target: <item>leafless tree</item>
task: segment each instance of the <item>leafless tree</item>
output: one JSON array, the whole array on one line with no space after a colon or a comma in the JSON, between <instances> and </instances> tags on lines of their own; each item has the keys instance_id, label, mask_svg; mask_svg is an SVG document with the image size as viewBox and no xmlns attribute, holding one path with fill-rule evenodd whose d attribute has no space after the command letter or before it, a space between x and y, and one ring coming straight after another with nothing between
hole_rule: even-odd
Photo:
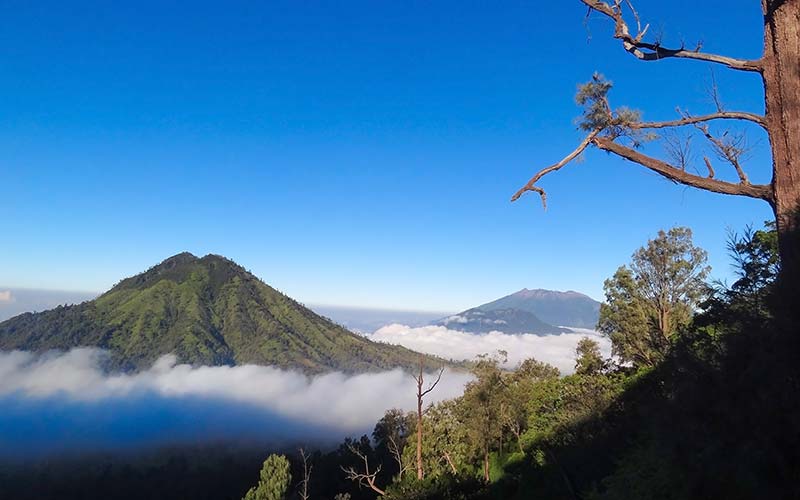
<instances>
[{"instance_id":1,"label":"leafless tree","mask_svg":"<svg viewBox=\"0 0 800 500\"><path fill-rule=\"evenodd\" d=\"M800 206L800 71L798 67L800 56L800 0L761 0L764 25L764 48L761 58L751 60L704 52L700 43L693 47L665 47L660 40L646 41L650 25L644 24L630 0L580 0L588 9L587 15L598 14L614 22L614 36L628 53L643 61L658 61L672 58L696 60L734 70L760 74L764 89L765 114L743 111L729 111L722 106L714 81L711 97L716 107L716 112L697 116L682 111L678 119L664 121L641 121L639 113L625 108L611 108L607 96L610 84L598 76L582 87L577 100L585 107L584 120L580 126L587 134L576 148L559 161L539 171L511 197L513 202L526 192L538 192L546 208L546 192L537 184L545 175L560 170L591 146L613 154L649 169L672 182L712 192L765 200L772 208L776 218L782 267L789 276L800 277L800 240L797 235ZM738 182L729 182L717 177L708 155L703 158L708 174L691 173L679 160L677 165L645 154L637 148L641 141L651 139L660 129L671 129L688 126L695 126L707 140L718 159L732 167L738 178ZM713 134L709 124L730 122L748 123L766 130L772 153L772 181L768 184L751 184L742 164L742 157L748 146L743 136L735 134ZM632 18L635 24L632 28L625 17Z\"/></svg>"},{"instance_id":2,"label":"leafless tree","mask_svg":"<svg viewBox=\"0 0 800 500\"><path fill-rule=\"evenodd\" d=\"M412 375L416 382L417 388L417 420L416 433L417 437L416 450L416 458L417 478L421 481L424 477L422 454L423 432L423 398L434 389L441 379L445 367L441 367L434 382L430 384L424 389L425 385L424 376L424 358L420 355L419 364L419 370L417 374Z\"/></svg>"},{"instance_id":3,"label":"leafless tree","mask_svg":"<svg viewBox=\"0 0 800 500\"><path fill-rule=\"evenodd\" d=\"M298 496L303 500L308 500L309 498L308 487L313 467L313 465L309 464L309 458L304 449L305 448L300 448L299 451L302 459L303 465L303 478L299 484L299 489Z\"/></svg>"},{"instance_id":4,"label":"leafless tree","mask_svg":"<svg viewBox=\"0 0 800 500\"><path fill-rule=\"evenodd\" d=\"M398 481L402 480L403 473L407 471L411 466L403 460L402 452L403 450L400 445L399 445L395 436L390 435L389 438L388 449L394 459L398 465Z\"/></svg>"},{"instance_id":5,"label":"leafless tree","mask_svg":"<svg viewBox=\"0 0 800 500\"><path fill-rule=\"evenodd\" d=\"M352 466L346 468L342 466L341 468L346 474L347 478L356 482L361 486L368 487L380 495L385 495L385 491L376 485L376 479L382 468L380 464L371 472L368 459L366 454L362 452L355 446L351 444L348 446L349 450L363 461L363 471L358 471Z\"/></svg>"}]
</instances>

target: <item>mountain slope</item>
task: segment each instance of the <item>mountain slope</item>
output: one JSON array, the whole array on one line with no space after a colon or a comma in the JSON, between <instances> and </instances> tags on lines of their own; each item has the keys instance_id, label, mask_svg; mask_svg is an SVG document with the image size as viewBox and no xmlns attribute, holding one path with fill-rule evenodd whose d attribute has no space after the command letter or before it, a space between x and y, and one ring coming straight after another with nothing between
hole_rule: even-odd
<instances>
[{"instance_id":1,"label":"mountain slope","mask_svg":"<svg viewBox=\"0 0 800 500\"><path fill-rule=\"evenodd\" d=\"M460 331L475 333L487 333L491 331L497 331L510 334L520 334L527 333L541 335L555 334L568 332L569 330L553 326L542 321L532 313L518 309L503 309L484 311L474 308L440 320L434 324Z\"/></svg>"},{"instance_id":2,"label":"mountain slope","mask_svg":"<svg viewBox=\"0 0 800 500\"><path fill-rule=\"evenodd\" d=\"M87 346L101 347L111 351L111 366L128 369L147 367L162 354L175 353L180 362L211 365L254 363L301 369L310 373L338 370L353 372L413 366L419 362L419 355L404 348L371 342L322 317L270 287L232 261L214 254L199 258L186 252L172 257L136 276L125 279L95 300L38 313L27 313L0 323L0 349L18 349L39 351Z\"/></svg>"},{"instance_id":3,"label":"mountain slope","mask_svg":"<svg viewBox=\"0 0 800 500\"><path fill-rule=\"evenodd\" d=\"M526 311L534 314L543 321L553 325L595 329L599 316L600 303L583 294L572 291L562 292L539 289L530 290L526 288L515 293L475 308L484 312L508 309L516 309Z\"/></svg>"}]
</instances>

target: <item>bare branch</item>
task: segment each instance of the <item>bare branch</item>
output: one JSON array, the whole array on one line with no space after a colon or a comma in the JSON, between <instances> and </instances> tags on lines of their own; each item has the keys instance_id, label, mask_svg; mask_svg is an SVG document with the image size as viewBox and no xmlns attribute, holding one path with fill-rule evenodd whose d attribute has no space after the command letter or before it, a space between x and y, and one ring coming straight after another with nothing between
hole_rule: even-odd
<instances>
[{"instance_id":1,"label":"bare branch","mask_svg":"<svg viewBox=\"0 0 800 500\"><path fill-rule=\"evenodd\" d=\"M425 391L420 394L420 397L424 396L431 392L436 386L440 381L445 367L441 367L439 371L436 379Z\"/></svg>"},{"instance_id":2,"label":"bare branch","mask_svg":"<svg viewBox=\"0 0 800 500\"><path fill-rule=\"evenodd\" d=\"M690 163L692 158L691 149L691 135L682 136L676 131L669 131L672 133L667 133L662 136L665 150L671 161L681 169L685 171Z\"/></svg>"},{"instance_id":3,"label":"bare branch","mask_svg":"<svg viewBox=\"0 0 800 500\"><path fill-rule=\"evenodd\" d=\"M639 59L646 61L653 61L671 57L691 59L720 64L736 70L759 72L763 69L762 60L744 60L720 55L701 52L700 45L694 50L687 50L683 47L676 49L663 48L659 43L648 43L642 41L648 26L639 29L636 35L631 35L629 25L624 21L620 0L614 0L613 6L601 0L580 0L592 10L602 13L614 21L615 25L614 37L622 41L624 49ZM641 26L638 20L638 15L634 10L634 15L637 19L637 25Z\"/></svg>"},{"instance_id":4,"label":"bare branch","mask_svg":"<svg viewBox=\"0 0 800 500\"><path fill-rule=\"evenodd\" d=\"M588 147L601 130L597 129L590 132L583 140L578 147L560 161L552 165L541 170L530 179L525 186L521 188L512 196L511 201L515 201L521 197L525 192L531 191L539 193L541 197L543 206L546 210L547 207L545 190L535 185L542 177L552 172L559 170L577 157Z\"/></svg>"},{"instance_id":5,"label":"bare branch","mask_svg":"<svg viewBox=\"0 0 800 500\"><path fill-rule=\"evenodd\" d=\"M713 69L712 69L710 73L710 84L708 89L708 93L711 100L714 104L718 112L724 112L724 106L721 99L715 75Z\"/></svg>"},{"instance_id":6,"label":"bare branch","mask_svg":"<svg viewBox=\"0 0 800 500\"><path fill-rule=\"evenodd\" d=\"M449 452L446 449L443 453L443 456L450 467L453 474L456 475L458 474L457 470L450 456Z\"/></svg>"},{"instance_id":7,"label":"bare branch","mask_svg":"<svg viewBox=\"0 0 800 500\"><path fill-rule=\"evenodd\" d=\"M735 195L761 199L774 203L771 185L736 184L715 179L711 177L703 177L688 173L674 166L603 137L596 137L592 142L600 149L610 152L641 165L674 182L721 194Z\"/></svg>"},{"instance_id":8,"label":"bare branch","mask_svg":"<svg viewBox=\"0 0 800 500\"><path fill-rule=\"evenodd\" d=\"M368 461L368 457L354 446L351 444L347 446L351 452L360 458L361 458L364 464L364 472L356 471L354 467L347 467L341 466L342 471L346 473L348 479L352 480L358 483L360 487L363 486L368 487L374 491L381 495L385 495L385 491L378 487L375 483L377 475L381 472L382 466L378 464L378 467L371 473Z\"/></svg>"},{"instance_id":9,"label":"bare branch","mask_svg":"<svg viewBox=\"0 0 800 500\"><path fill-rule=\"evenodd\" d=\"M298 486L299 490L298 494L301 500L308 500L309 498L308 487L310 479L313 466L308 464L308 456L305 452L303 447L299 449L303 464L303 478L300 482Z\"/></svg>"},{"instance_id":10,"label":"bare branch","mask_svg":"<svg viewBox=\"0 0 800 500\"><path fill-rule=\"evenodd\" d=\"M766 124L764 116L758 114L746 112L724 111L698 116L692 116L684 115L682 118L668 121L648 122L635 122L628 125L633 129L655 129L677 127L716 120L744 120L753 122L766 129Z\"/></svg>"},{"instance_id":11,"label":"bare branch","mask_svg":"<svg viewBox=\"0 0 800 500\"><path fill-rule=\"evenodd\" d=\"M708 177L712 179L714 178L715 174L714 170L710 161L707 156L706 158L704 155L704 161L706 166L708 170Z\"/></svg>"},{"instance_id":12,"label":"bare branch","mask_svg":"<svg viewBox=\"0 0 800 500\"><path fill-rule=\"evenodd\" d=\"M732 165L736 171L741 184L750 184L748 177L742 168L739 161L740 157L746 152L746 147L744 144L744 137L740 135L731 136L726 133L722 139L712 135L707 125L695 125L696 128L702 132L704 136L712 145L715 152L719 157Z\"/></svg>"},{"instance_id":13,"label":"bare branch","mask_svg":"<svg viewBox=\"0 0 800 500\"><path fill-rule=\"evenodd\" d=\"M394 459L397 463L399 468L398 479L400 482L402 479L403 473L410 469L410 464L404 463L402 455L402 448L398 444L394 436L389 435L389 441L388 448Z\"/></svg>"}]
</instances>

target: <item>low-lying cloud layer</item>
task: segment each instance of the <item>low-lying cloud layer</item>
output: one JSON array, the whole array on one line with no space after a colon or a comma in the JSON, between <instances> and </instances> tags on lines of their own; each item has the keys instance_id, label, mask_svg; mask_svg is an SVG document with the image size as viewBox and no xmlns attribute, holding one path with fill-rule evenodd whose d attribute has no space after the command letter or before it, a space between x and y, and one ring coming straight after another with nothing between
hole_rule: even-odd
<instances>
[{"instance_id":1,"label":"low-lying cloud layer","mask_svg":"<svg viewBox=\"0 0 800 500\"><path fill-rule=\"evenodd\" d=\"M492 354L499 350L508 351L508 367L515 367L524 360L532 357L555 366L565 375L574 372L575 349L579 340L584 337L590 337L598 342L605 357L610 356L610 340L591 330L572 328L573 332L556 335L506 334L496 331L485 334L466 333L449 329L444 326L428 326L413 328L405 325L391 324L377 330L370 338L377 341L401 345L411 349L455 360L470 360L481 354Z\"/></svg>"},{"instance_id":2,"label":"low-lying cloud layer","mask_svg":"<svg viewBox=\"0 0 800 500\"><path fill-rule=\"evenodd\" d=\"M299 373L269 367L249 365L234 367L194 367L176 364L174 355L161 357L151 369L134 374L106 374L100 367L106 353L97 349L82 348L39 356L24 352L0 352L0 451L0 455L46 454L51 452L145 446L157 444L227 440L259 440L273 442L304 441L337 441L347 435L368 432L386 409L393 407L412 409L415 403L414 380L401 370L350 376L337 372L311 378ZM433 401L458 396L470 376L449 371L427 401Z\"/></svg>"}]
</instances>

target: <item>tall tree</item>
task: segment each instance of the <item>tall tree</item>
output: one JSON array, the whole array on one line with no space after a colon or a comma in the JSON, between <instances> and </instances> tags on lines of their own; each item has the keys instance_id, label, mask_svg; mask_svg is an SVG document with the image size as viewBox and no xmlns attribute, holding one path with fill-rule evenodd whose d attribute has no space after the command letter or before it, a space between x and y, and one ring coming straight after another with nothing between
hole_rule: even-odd
<instances>
[{"instance_id":1,"label":"tall tree","mask_svg":"<svg viewBox=\"0 0 800 500\"><path fill-rule=\"evenodd\" d=\"M290 466L289 462L285 456L272 454L266 459L260 472L260 479L257 485L251 488L246 494L243 500L283 500L286 496L291 481Z\"/></svg>"},{"instance_id":2,"label":"tall tree","mask_svg":"<svg viewBox=\"0 0 800 500\"><path fill-rule=\"evenodd\" d=\"M658 236L634 253L630 267L622 266L604 285L606 301L601 307L598 329L611 337L613 353L623 361L639 365L654 365L662 359L676 333L690 322L694 311L708 290L705 280L710 269L706 264L706 252L693 244L691 229L678 227L665 232L659 231Z\"/></svg>"},{"instance_id":3,"label":"tall tree","mask_svg":"<svg viewBox=\"0 0 800 500\"><path fill-rule=\"evenodd\" d=\"M559 369L532 358L523 361L510 377L506 377L505 383L504 398L501 404L501 417L503 424L514 436L517 442L518 450L521 454L525 454L522 442L522 435L527 428L531 413L530 404L537 385L544 381L556 379L560 376Z\"/></svg>"},{"instance_id":4,"label":"tall tree","mask_svg":"<svg viewBox=\"0 0 800 500\"><path fill-rule=\"evenodd\" d=\"M733 70L760 74L763 83L765 114L725 109L715 92L716 111L698 116L682 111L677 119L662 121L642 121L640 113L624 107L613 109L607 96L612 84L598 75L580 89L576 100L585 108L581 127L587 134L575 150L558 162L539 171L512 198L512 202L526 192L537 192L546 205L546 193L537 183L546 174L559 170L591 146L611 153L645 167L673 182L717 193L755 198L768 202L776 217L781 262L787 275L796 279L800 274L800 237L797 233L800 208L800 72L798 68L800 53L800 0L761 0L764 28L764 46L761 58L749 60L704 52L701 46L668 48L658 40L646 41L650 25L643 23L630 0L579 0L589 8L589 14L597 13L611 20L614 26L614 36L628 53L643 61L657 61L670 58L689 59L726 67ZM684 127L697 128L705 139L713 155L735 172L736 182L718 179L708 155L703 158L705 168L707 175L689 173L689 156L679 146L667 161L645 154L637 148L642 141L655 138L654 132L666 129L678 129ZM742 166L744 149L741 135L711 130L711 125L733 122L747 123L766 130L772 153L772 181L768 184L752 184ZM631 18L636 22L634 28L628 23Z\"/></svg>"},{"instance_id":5,"label":"tall tree","mask_svg":"<svg viewBox=\"0 0 800 500\"><path fill-rule=\"evenodd\" d=\"M505 397L505 385L499 365L507 360L507 355L506 351L498 351L499 357L492 357L485 355L480 356L472 371L476 379L467 384L462 399L461 411L463 412L462 419L466 425L468 434L473 445L477 447L483 463L483 473L485 482L490 482L490 468L489 458L492 445L502 438L503 422L501 406Z\"/></svg>"}]
</instances>

